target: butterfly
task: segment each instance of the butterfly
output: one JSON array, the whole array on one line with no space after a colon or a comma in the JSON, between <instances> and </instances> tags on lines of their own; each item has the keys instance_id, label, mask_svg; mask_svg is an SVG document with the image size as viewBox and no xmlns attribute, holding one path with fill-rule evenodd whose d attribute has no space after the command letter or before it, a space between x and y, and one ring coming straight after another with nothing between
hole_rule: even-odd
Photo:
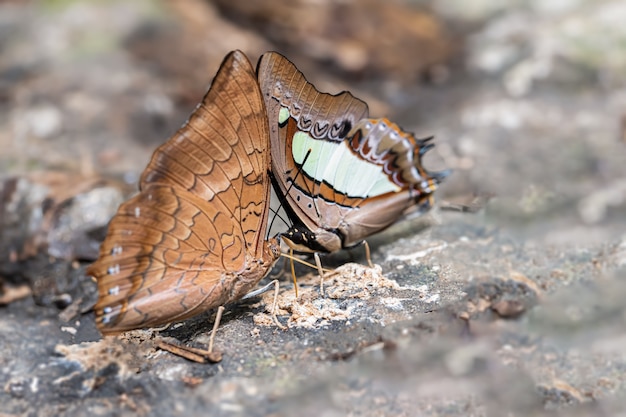
<instances>
[{"instance_id":1,"label":"butterfly","mask_svg":"<svg viewBox=\"0 0 626 417\"><path fill-rule=\"evenodd\" d=\"M353 247L369 236L386 228L411 210L427 211L431 206L433 193L449 172L430 173L424 167L420 158L433 147L432 138L418 139L385 118L377 119L368 118L368 105L348 92L332 95L319 92L289 60L274 51L262 55L257 67L258 80L267 107L271 142L273 185L293 224L281 237L293 249L299 252L327 253Z\"/></svg>"},{"instance_id":2,"label":"butterfly","mask_svg":"<svg viewBox=\"0 0 626 417\"><path fill-rule=\"evenodd\" d=\"M270 147L266 110L253 67L241 51L233 51L225 58L208 92L182 127L165 143L158 148L140 178L140 192L133 198L122 204L111 221L97 261L86 272L97 279L99 298L94 308L97 325L103 334L113 334L137 328L152 327L184 319L236 300L248 293L269 271L280 255L280 245L276 238L265 240L270 198Z\"/></svg>"}]
</instances>

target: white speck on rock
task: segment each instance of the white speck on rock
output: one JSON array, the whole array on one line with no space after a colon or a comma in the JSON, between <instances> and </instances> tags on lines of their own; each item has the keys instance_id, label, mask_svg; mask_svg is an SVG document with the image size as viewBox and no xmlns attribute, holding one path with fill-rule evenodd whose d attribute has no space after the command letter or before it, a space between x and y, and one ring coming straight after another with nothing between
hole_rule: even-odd
<instances>
[{"instance_id":1,"label":"white speck on rock","mask_svg":"<svg viewBox=\"0 0 626 417\"><path fill-rule=\"evenodd\" d=\"M440 298L440 294L436 293L425 299L424 302L429 303L435 303L439 302Z\"/></svg>"},{"instance_id":2,"label":"white speck on rock","mask_svg":"<svg viewBox=\"0 0 626 417\"><path fill-rule=\"evenodd\" d=\"M399 255L392 254L388 255L387 260L389 261L393 260L408 261L417 262L417 259L422 258L432 253L441 251L449 246L447 242L442 242L440 243L411 253L405 254L397 254Z\"/></svg>"},{"instance_id":3,"label":"white speck on rock","mask_svg":"<svg viewBox=\"0 0 626 417\"><path fill-rule=\"evenodd\" d=\"M62 326L61 329L61 330L70 334L74 335L77 333L77 329L73 327L66 326Z\"/></svg>"},{"instance_id":4,"label":"white speck on rock","mask_svg":"<svg viewBox=\"0 0 626 417\"><path fill-rule=\"evenodd\" d=\"M178 365L174 365L165 367L157 371L157 376L161 379L169 381L176 381L180 380L187 375L187 364L180 364Z\"/></svg>"},{"instance_id":5,"label":"white speck on rock","mask_svg":"<svg viewBox=\"0 0 626 417\"><path fill-rule=\"evenodd\" d=\"M396 311L400 311L404 309L403 305L400 299L393 297L381 297L380 300L381 304L390 309Z\"/></svg>"}]
</instances>

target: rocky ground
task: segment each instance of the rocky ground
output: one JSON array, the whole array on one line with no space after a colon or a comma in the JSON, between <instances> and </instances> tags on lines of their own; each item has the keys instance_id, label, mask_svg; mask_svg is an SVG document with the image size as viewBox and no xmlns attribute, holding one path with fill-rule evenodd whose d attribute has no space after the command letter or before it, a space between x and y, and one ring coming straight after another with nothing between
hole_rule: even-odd
<instances>
[{"instance_id":1,"label":"rocky ground","mask_svg":"<svg viewBox=\"0 0 626 417\"><path fill-rule=\"evenodd\" d=\"M368 101L374 115L387 116L421 137L436 134L438 156L428 163L455 169L437 197L443 208L465 203L480 209L473 213L437 210L424 217L408 219L369 241L377 268L364 268L363 252L358 249L322 260L338 270L325 281L325 297L319 295L319 278L299 268L300 299L297 303L289 277L282 278L278 317L289 329L279 330L268 317L271 293L229 307L218 331L215 347L224 354L220 364L196 364L156 348L161 338L205 347L213 321L213 312L160 331L139 331L102 339L95 328L92 313L82 313L95 288L81 275L99 234L86 234L68 246L64 236L2 237L0 251L0 416L121 415L427 416L626 416L626 280L626 49L626 4L611 0L512 1L504 8L481 2L401 2L373 18L356 2L319 2L311 18L304 0L284 9L268 0L261 9L247 9L244 2L40 2L0 2L0 170L4 183L0 201L17 190L28 196L26 207L39 207L48 195L54 210L53 224L102 226L108 216L94 209L118 202L131 191L152 150L177 128L202 95L223 56L231 49L242 49L254 60L268 48L286 52L323 91L347 88ZM384 48L384 38L358 34L373 21L406 41L401 52ZM337 16L353 20L340 31L335 24L321 25ZM21 185L7 186L7 178L18 176ZM69 204L63 196L88 195ZM2 233L10 229L5 207ZM50 246L41 255L41 238ZM18 238L19 250L8 248Z\"/></svg>"}]
</instances>

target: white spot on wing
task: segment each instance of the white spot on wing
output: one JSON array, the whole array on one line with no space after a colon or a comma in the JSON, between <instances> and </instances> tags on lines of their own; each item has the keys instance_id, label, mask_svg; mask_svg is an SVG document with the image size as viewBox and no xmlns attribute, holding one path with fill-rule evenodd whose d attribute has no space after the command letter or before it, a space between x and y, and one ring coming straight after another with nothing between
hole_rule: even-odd
<instances>
[{"instance_id":1,"label":"white spot on wing","mask_svg":"<svg viewBox=\"0 0 626 417\"><path fill-rule=\"evenodd\" d=\"M278 123L281 124L285 122L289 117L289 112L287 108L281 106L280 111L279 109Z\"/></svg>"},{"instance_id":2,"label":"white spot on wing","mask_svg":"<svg viewBox=\"0 0 626 417\"><path fill-rule=\"evenodd\" d=\"M109 275L115 275L119 273L120 272L120 268L119 264L115 264L115 265L109 267L107 271Z\"/></svg>"}]
</instances>

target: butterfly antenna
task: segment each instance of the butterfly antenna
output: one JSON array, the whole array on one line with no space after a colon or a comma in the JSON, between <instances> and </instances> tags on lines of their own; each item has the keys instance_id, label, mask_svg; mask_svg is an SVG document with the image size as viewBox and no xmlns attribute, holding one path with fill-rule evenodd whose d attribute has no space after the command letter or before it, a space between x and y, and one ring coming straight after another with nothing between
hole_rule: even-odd
<instances>
[{"instance_id":1,"label":"butterfly antenna","mask_svg":"<svg viewBox=\"0 0 626 417\"><path fill-rule=\"evenodd\" d=\"M294 225L291 221L291 218L288 217L288 221L281 217L278 213L285 204L285 196L288 195L291 189L294 185L296 180L302 171L304 165L311 154L311 150L309 149L303 161L302 165L298 169L295 176L291 182L284 195L278 195L279 201L279 207L275 210L270 208L274 214L268 228L268 237L269 233L272 229L274 221L277 217L281 219L286 225L290 227ZM270 171L270 176L272 179L272 183L276 184L275 178ZM317 206L315 206L316 214L319 215L319 211L317 210ZM279 187L274 186L275 190Z\"/></svg>"},{"instance_id":2,"label":"butterfly antenna","mask_svg":"<svg viewBox=\"0 0 626 417\"><path fill-rule=\"evenodd\" d=\"M287 195L291 189L294 185L298 177L302 172L303 168L311 154L312 150L308 148L308 150L301 165L299 166L297 171L296 174L291 182L291 183L286 192ZM316 213L319 217L320 214L314 199L314 205ZM313 190L308 189L309 194L313 197L314 195Z\"/></svg>"},{"instance_id":3,"label":"butterfly antenna","mask_svg":"<svg viewBox=\"0 0 626 417\"><path fill-rule=\"evenodd\" d=\"M282 207L282 200L281 202L279 198L279 207L275 210L270 207L270 211L271 211L273 215L266 232L266 240L269 238L271 230L272 230L273 224L276 218L280 219L287 227L291 227L293 225L290 222L280 215L279 212Z\"/></svg>"}]
</instances>

